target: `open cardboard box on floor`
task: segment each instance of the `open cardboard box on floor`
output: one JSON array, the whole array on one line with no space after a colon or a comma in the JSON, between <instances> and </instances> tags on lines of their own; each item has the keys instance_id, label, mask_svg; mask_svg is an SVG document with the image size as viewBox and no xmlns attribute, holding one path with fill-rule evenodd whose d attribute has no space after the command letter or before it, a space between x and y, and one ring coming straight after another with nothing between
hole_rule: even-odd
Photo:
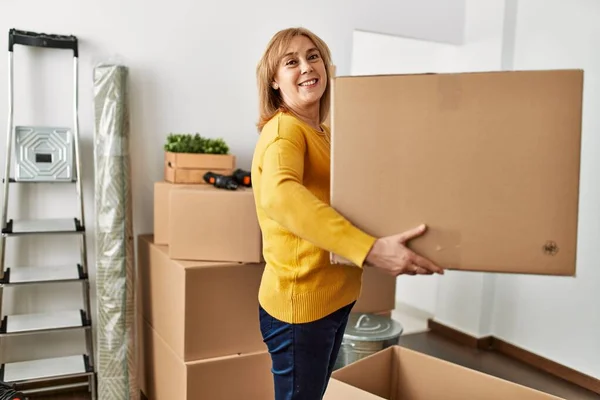
<instances>
[{"instance_id":1,"label":"open cardboard box on floor","mask_svg":"<svg viewBox=\"0 0 600 400\"><path fill-rule=\"evenodd\" d=\"M463 400L467 399L504 400L512 399L525 400L556 400L560 398L501 379L427 355L398 346L393 346L335 371L331 377L385 400Z\"/></svg>"},{"instance_id":2,"label":"open cardboard box on floor","mask_svg":"<svg viewBox=\"0 0 600 400\"><path fill-rule=\"evenodd\" d=\"M332 79L332 178L331 205L361 229L378 237L400 233L424 223L429 226L426 234L410 242L411 248L448 269L479 271L574 276L576 269L583 78L583 71L577 70L527 71L394 75L337 77ZM338 256L332 255L333 262L346 262Z\"/></svg>"}]
</instances>

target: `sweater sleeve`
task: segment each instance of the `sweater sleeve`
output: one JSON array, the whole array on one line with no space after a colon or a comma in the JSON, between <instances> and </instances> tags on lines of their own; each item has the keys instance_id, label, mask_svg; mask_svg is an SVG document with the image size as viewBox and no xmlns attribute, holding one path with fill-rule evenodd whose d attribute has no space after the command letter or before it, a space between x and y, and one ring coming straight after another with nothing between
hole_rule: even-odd
<instances>
[{"instance_id":1,"label":"sweater sleeve","mask_svg":"<svg viewBox=\"0 0 600 400\"><path fill-rule=\"evenodd\" d=\"M278 137L266 147L262 161L261 206L267 215L287 230L323 249L345 258L361 268L366 257L376 239L357 228L330 206L320 200L309 191L302 183L306 143L298 138Z\"/></svg>"}]
</instances>

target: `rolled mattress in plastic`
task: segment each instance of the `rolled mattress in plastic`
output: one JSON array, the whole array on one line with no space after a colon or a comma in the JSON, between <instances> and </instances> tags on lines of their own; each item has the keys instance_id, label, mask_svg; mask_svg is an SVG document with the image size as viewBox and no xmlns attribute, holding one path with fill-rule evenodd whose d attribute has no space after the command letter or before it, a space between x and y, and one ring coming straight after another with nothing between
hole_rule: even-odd
<instances>
[{"instance_id":1,"label":"rolled mattress in plastic","mask_svg":"<svg viewBox=\"0 0 600 400\"><path fill-rule=\"evenodd\" d=\"M128 69L120 65L100 65L94 68L94 97L95 119L94 133L95 177L97 298L98 313L97 330L97 348L98 396L99 400L118 399L139 399L139 392L136 371L134 289L134 253L131 202L131 189L129 146L129 113L127 105L127 87Z\"/></svg>"}]
</instances>

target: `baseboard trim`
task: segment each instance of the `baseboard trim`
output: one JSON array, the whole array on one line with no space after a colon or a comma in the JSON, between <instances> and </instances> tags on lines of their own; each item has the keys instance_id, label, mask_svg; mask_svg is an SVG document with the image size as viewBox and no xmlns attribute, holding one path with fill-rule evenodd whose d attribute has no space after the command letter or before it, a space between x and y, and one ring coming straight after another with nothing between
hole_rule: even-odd
<instances>
[{"instance_id":1,"label":"baseboard trim","mask_svg":"<svg viewBox=\"0 0 600 400\"><path fill-rule=\"evenodd\" d=\"M600 395L600 380L577 371L563 365L547 359L497 338L494 338L492 348L500 353L542 370L550 374L563 379L569 382L594 392Z\"/></svg>"},{"instance_id":2,"label":"baseboard trim","mask_svg":"<svg viewBox=\"0 0 600 400\"><path fill-rule=\"evenodd\" d=\"M428 326L431 331L455 341L463 345L484 350L497 352L512 358L557 377L598 394L600 394L600 380L545 358L514 345L506 342L493 336L478 338L460 331L429 318Z\"/></svg>"},{"instance_id":3,"label":"baseboard trim","mask_svg":"<svg viewBox=\"0 0 600 400\"><path fill-rule=\"evenodd\" d=\"M428 319L428 326L430 330L446 337L466 346L486 350L492 348L493 337L489 336L481 338L477 338L466 333L457 330L453 328L433 320L434 319Z\"/></svg>"}]
</instances>

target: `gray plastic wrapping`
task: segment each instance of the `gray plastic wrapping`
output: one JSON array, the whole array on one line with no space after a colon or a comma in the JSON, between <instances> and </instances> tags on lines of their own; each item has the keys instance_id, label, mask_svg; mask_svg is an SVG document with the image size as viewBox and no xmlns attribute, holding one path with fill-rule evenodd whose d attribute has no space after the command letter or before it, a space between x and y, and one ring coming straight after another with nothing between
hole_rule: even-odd
<instances>
[{"instance_id":1,"label":"gray plastic wrapping","mask_svg":"<svg viewBox=\"0 0 600 400\"><path fill-rule=\"evenodd\" d=\"M135 271L132 221L132 209L129 146L129 112L127 102L127 88L128 70L125 66L104 64L94 67L94 140L95 174L97 301L98 312L97 333L97 345L98 399L103 400L140 399L137 377L135 310Z\"/></svg>"}]
</instances>

